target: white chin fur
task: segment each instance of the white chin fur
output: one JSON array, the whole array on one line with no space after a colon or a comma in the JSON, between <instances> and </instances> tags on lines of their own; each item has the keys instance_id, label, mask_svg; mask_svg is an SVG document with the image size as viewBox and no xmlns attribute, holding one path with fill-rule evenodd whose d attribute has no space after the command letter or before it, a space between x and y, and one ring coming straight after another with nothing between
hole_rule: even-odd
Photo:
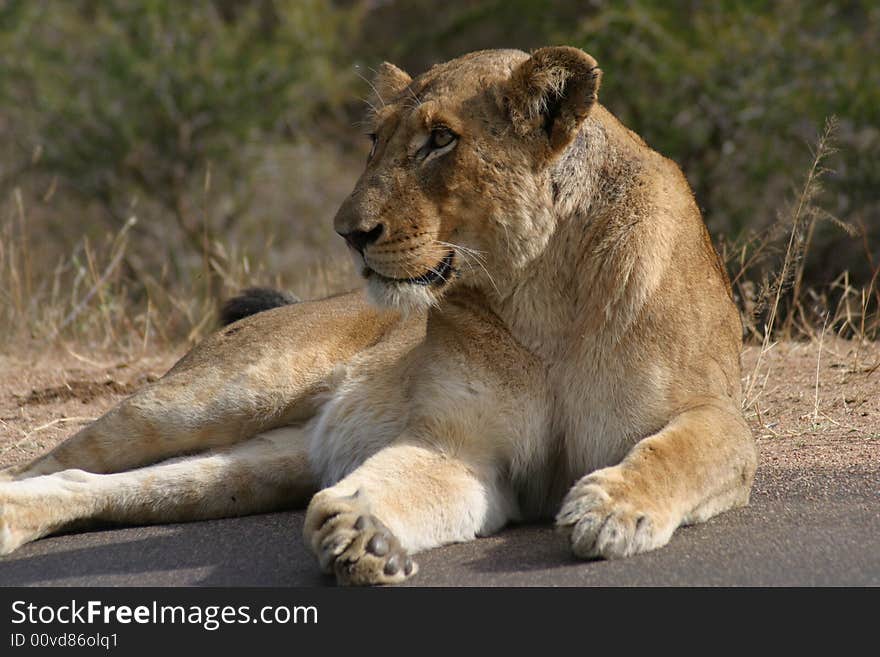
<instances>
[{"instance_id":1,"label":"white chin fur","mask_svg":"<svg viewBox=\"0 0 880 657\"><path fill-rule=\"evenodd\" d=\"M372 275L367 281L367 292L370 302L377 306L399 310L405 314L422 311L432 306L437 305L438 299L429 286L425 286L406 283L396 283L384 280Z\"/></svg>"}]
</instances>

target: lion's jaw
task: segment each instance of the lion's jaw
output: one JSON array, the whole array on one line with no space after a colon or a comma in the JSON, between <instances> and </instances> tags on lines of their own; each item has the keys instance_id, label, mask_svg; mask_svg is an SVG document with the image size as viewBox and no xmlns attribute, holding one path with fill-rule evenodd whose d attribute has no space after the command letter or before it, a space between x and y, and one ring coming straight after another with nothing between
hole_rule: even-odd
<instances>
[{"instance_id":1,"label":"lion's jaw","mask_svg":"<svg viewBox=\"0 0 880 657\"><path fill-rule=\"evenodd\" d=\"M401 279L386 276L369 265L363 254L353 251L356 268L366 280L367 295L370 302L379 307L397 310L406 314L437 306L447 288L452 287L452 278L455 274L455 254L451 251L435 266L430 268L422 274Z\"/></svg>"}]
</instances>

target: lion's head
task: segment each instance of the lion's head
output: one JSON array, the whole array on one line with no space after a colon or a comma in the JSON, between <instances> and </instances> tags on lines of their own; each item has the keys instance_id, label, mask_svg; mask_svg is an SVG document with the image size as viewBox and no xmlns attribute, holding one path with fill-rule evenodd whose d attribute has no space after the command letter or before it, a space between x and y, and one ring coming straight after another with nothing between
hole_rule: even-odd
<instances>
[{"instance_id":1,"label":"lion's head","mask_svg":"<svg viewBox=\"0 0 880 657\"><path fill-rule=\"evenodd\" d=\"M570 144L595 104L601 74L593 57L571 47L550 47L528 54L518 51L482 51L436 66L415 79L390 64L382 64L373 81L375 99L368 121L372 147L363 175L335 218L335 229L345 238L367 283L370 296L376 304L408 310L435 305L449 289L464 282L491 294L501 282L508 284L544 247L553 230L557 185L550 171Z\"/></svg>"}]
</instances>

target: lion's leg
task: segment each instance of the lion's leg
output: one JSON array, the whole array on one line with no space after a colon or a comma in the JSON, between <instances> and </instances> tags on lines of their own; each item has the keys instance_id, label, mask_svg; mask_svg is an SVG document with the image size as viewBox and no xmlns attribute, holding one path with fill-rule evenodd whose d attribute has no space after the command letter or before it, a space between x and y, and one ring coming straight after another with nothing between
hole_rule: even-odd
<instances>
[{"instance_id":1,"label":"lion's leg","mask_svg":"<svg viewBox=\"0 0 880 657\"><path fill-rule=\"evenodd\" d=\"M756 465L756 451L754 442L738 408L728 405L704 405L681 414L659 432L640 441L620 464L598 470L580 479L569 492L556 519L558 528L569 533L574 553L582 558L601 557L621 557L657 548L666 545L677 526L704 521L725 510L747 504Z\"/></svg>"},{"instance_id":2,"label":"lion's leg","mask_svg":"<svg viewBox=\"0 0 880 657\"><path fill-rule=\"evenodd\" d=\"M394 315L381 315L366 306L359 295L346 295L318 302L307 302L252 316L217 332L192 349L167 375L131 396L47 454L33 461L0 471L0 480L17 480L73 469L97 473L114 473L148 465L172 457L231 445L273 428L304 421L316 412L317 399L331 385L337 366L380 341L398 321Z\"/></svg>"},{"instance_id":3,"label":"lion's leg","mask_svg":"<svg viewBox=\"0 0 880 657\"><path fill-rule=\"evenodd\" d=\"M112 474L95 474L77 470L68 470L21 481L0 483L0 554L8 553L24 543L68 527L81 527L98 522L133 524L153 524L235 516L304 505L316 487L308 462L308 443L305 429L289 427L266 432L239 445L192 457L186 457L127 472Z\"/></svg>"},{"instance_id":4,"label":"lion's leg","mask_svg":"<svg viewBox=\"0 0 880 657\"><path fill-rule=\"evenodd\" d=\"M448 543L466 541L495 532L517 515L514 497L501 481L494 470L464 461L430 448L413 445L395 445L382 450L337 484L318 493L309 506L305 523L305 540L315 553L324 572L334 573L341 584L372 584L401 582L418 569L408 554Z\"/></svg>"},{"instance_id":5,"label":"lion's leg","mask_svg":"<svg viewBox=\"0 0 880 657\"><path fill-rule=\"evenodd\" d=\"M184 382L161 380L125 399L104 415L63 442L50 452L30 462L0 471L0 480L19 480L72 469L98 473L122 472L177 456L232 445L273 427L272 420L289 421L292 413L262 414L252 404L252 393L257 392L244 385L238 390L221 390L214 396L191 394L200 392L191 372ZM306 407L305 393L299 398L292 392L292 402L300 401L302 407Z\"/></svg>"},{"instance_id":6,"label":"lion's leg","mask_svg":"<svg viewBox=\"0 0 880 657\"><path fill-rule=\"evenodd\" d=\"M18 480L74 469L95 473L121 472L177 456L235 444L286 421L293 421L294 407L299 401L302 416L309 415L307 392L290 391L291 402L286 409L267 409L261 413L252 401L260 390L249 382L241 382L238 388L202 385L197 384L198 373L189 371L181 382L173 377L161 380L125 399L107 413L60 444L48 453L28 463L10 467L0 472L0 480Z\"/></svg>"}]
</instances>

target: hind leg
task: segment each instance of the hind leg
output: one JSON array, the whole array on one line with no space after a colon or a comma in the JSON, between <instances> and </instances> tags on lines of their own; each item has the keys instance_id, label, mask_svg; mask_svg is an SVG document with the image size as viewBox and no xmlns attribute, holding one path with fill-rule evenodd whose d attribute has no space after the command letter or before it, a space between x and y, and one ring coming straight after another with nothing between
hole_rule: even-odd
<instances>
[{"instance_id":1,"label":"hind leg","mask_svg":"<svg viewBox=\"0 0 880 657\"><path fill-rule=\"evenodd\" d=\"M294 381L264 381L265 391L258 380L247 381L240 375L233 385L198 366L178 373L172 373L125 399L107 413L60 444L50 452L29 463L17 465L0 472L0 480L19 480L75 468L94 473L121 472L177 456L232 445L271 428L300 421L309 417L313 411L308 381L298 387Z\"/></svg>"},{"instance_id":2,"label":"hind leg","mask_svg":"<svg viewBox=\"0 0 880 657\"><path fill-rule=\"evenodd\" d=\"M380 341L399 320L394 313L382 313L367 306L359 293L279 308L249 317L217 332L192 349L167 375L125 400L47 454L31 462L0 471L0 480L17 480L73 469L96 473L121 472L177 456L235 444L270 429L303 422L316 412L317 399L331 386L337 366Z\"/></svg>"},{"instance_id":3,"label":"hind leg","mask_svg":"<svg viewBox=\"0 0 880 657\"><path fill-rule=\"evenodd\" d=\"M254 383L240 382L236 387L206 379L197 382L199 372L190 370L181 375L169 376L139 391L44 455L28 463L15 466L0 472L0 480L18 480L74 469L95 473L114 473L140 467L178 456L231 445L282 424L298 422L308 418L313 411L309 389L297 390L291 385L286 391L271 390L259 391ZM277 391L276 407L260 406L260 395L266 396Z\"/></svg>"},{"instance_id":4,"label":"hind leg","mask_svg":"<svg viewBox=\"0 0 880 657\"><path fill-rule=\"evenodd\" d=\"M305 428L286 427L267 432L236 446L198 456L181 458L128 472L102 475L76 470L68 470L21 481L0 483L0 554L7 554L25 543L72 526L83 527L98 521L128 524L156 524L235 516L306 505L316 486L308 462L308 446Z\"/></svg>"}]
</instances>

